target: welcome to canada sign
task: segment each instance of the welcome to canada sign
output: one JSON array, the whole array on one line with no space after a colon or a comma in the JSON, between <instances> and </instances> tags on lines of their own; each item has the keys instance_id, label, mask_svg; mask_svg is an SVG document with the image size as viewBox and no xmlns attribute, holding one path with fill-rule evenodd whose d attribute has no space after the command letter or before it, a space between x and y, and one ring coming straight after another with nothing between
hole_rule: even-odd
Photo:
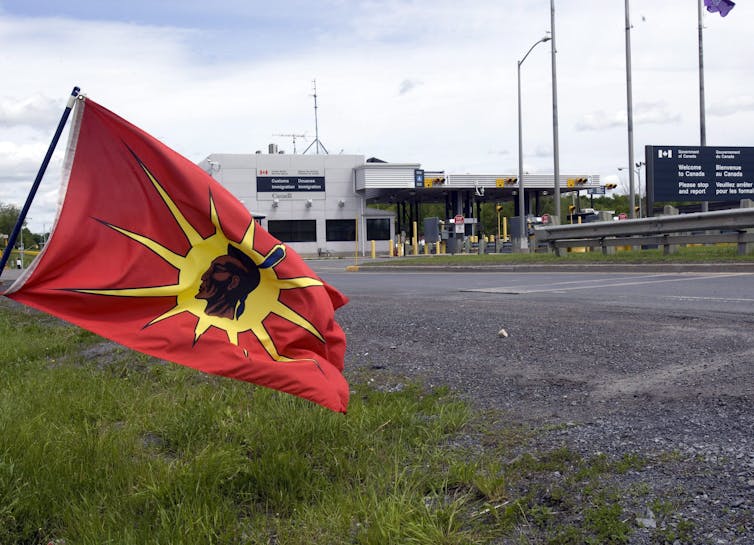
<instances>
[{"instance_id":1,"label":"welcome to canada sign","mask_svg":"<svg viewBox=\"0 0 754 545\"><path fill-rule=\"evenodd\" d=\"M647 185L648 193L654 196L654 201L725 201L745 199L754 199L754 147L676 146L645 146Z\"/></svg>"}]
</instances>

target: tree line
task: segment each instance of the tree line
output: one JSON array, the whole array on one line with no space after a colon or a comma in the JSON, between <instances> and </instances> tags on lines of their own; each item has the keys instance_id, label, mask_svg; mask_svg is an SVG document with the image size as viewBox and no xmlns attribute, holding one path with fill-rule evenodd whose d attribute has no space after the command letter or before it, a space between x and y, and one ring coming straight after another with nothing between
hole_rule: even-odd
<instances>
[{"instance_id":1,"label":"tree line","mask_svg":"<svg viewBox=\"0 0 754 545\"><path fill-rule=\"evenodd\" d=\"M7 244L8 238L12 232L18 220L21 210L18 206L11 204L0 202L0 247L4 248ZM33 234L26 226L26 222L24 222L19 239L15 243L17 248L23 240L24 249L40 249L44 239L44 234Z\"/></svg>"}]
</instances>

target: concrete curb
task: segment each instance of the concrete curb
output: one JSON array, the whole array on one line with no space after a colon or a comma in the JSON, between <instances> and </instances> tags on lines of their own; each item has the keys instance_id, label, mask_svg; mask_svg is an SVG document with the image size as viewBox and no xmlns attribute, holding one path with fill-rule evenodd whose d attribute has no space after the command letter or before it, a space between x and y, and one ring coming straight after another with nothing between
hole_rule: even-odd
<instances>
[{"instance_id":1,"label":"concrete curb","mask_svg":"<svg viewBox=\"0 0 754 545\"><path fill-rule=\"evenodd\" d=\"M491 273L498 272L502 273L549 272L563 272L582 273L586 272L599 273L615 272L632 273L662 272L667 273L754 273L754 262L749 263L631 263L621 264L617 263L543 264L445 265L375 265L367 263L359 265L359 272L482 272Z\"/></svg>"}]
</instances>

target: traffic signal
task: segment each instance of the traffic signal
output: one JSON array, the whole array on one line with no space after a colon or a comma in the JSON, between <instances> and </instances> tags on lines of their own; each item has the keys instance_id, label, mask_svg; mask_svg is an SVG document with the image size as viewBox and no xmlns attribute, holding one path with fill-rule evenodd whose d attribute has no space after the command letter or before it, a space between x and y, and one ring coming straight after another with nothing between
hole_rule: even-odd
<instances>
[{"instance_id":1,"label":"traffic signal","mask_svg":"<svg viewBox=\"0 0 754 545\"><path fill-rule=\"evenodd\" d=\"M424 180L424 187L431 187L444 184L446 178L442 177L426 177Z\"/></svg>"},{"instance_id":2,"label":"traffic signal","mask_svg":"<svg viewBox=\"0 0 754 545\"><path fill-rule=\"evenodd\" d=\"M576 207L575 205L569 205L569 213L573 213L575 211Z\"/></svg>"},{"instance_id":3,"label":"traffic signal","mask_svg":"<svg viewBox=\"0 0 754 545\"><path fill-rule=\"evenodd\" d=\"M617 184L615 183L606 183L604 187L605 187L606 190L611 190L617 188Z\"/></svg>"},{"instance_id":4,"label":"traffic signal","mask_svg":"<svg viewBox=\"0 0 754 545\"><path fill-rule=\"evenodd\" d=\"M515 177L509 177L505 178L497 178L496 181L496 187L502 187L511 185L515 185L517 182L517 178Z\"/></svg>"},{"instance_id":5,"label":"traffic signal","mask_svg":"<svg viewBox=\"0 0 754 545\"><path fill-rule=\"evenodd\" d=\"M584 177L581 177L577 178L571 178L567 179L567 187L571 188L576 186L585 184L588 180L588 179Z\"/></svg>"},{"instance_id":6,"label":"traffic signal","mask_svg":"<svg viewBox=\"0 0 754 545\"><path fill-rule=\"evenodd\" d=\"M503 205L501 204L496 204L495 208L496 210L496 212L500 213L503 209Z\"/></svg>"}]
</instances>

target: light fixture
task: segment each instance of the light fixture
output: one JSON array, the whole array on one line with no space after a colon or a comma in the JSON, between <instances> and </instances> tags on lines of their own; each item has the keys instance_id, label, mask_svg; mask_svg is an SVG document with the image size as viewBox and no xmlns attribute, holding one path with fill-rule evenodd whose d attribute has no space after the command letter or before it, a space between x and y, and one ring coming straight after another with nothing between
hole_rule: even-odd
<instances>
[{"instance_id":1,"label":"light fixture","mask_svg":"<svg viewBox=\"0 0 754 545\"><path fill-rule=\"evenodd\" d=\"M522 139L522 113L521 90L521 66L533 49L539 44L551 40L551 36L544 36L532 45L522 59L517 62L517 85L518 119L518 173L519 193L518 197L519 211L519 228L520 244L519 251L528 253L529 249L526 222L524 181Z\"/></svg>"},{"instance_id":2,"label":"light fixture","mask_svg":"<svg viewBox=\"0 0 754 545\"><path fill-rule=\"evenodd\" d=\"M307 199L305 206L308 208L312 207L313 201L312 199Z\"/></svg>"},{"instance_id":3,"label":"light fixture","mask_svg":"<svg viewBox=\"0 0 754 545\"><path fill-rule=\"evenodd\" d=\"M279 200L278 198L274 198L272 202L272 206L273 208L277 208L279 205Z\"/></svg>"},{"instance_id":4,"label":"light fixture","mask_svg":"<svg viewBox=\"0 0 754 545\"><path fill-rule=\"evenodd\" d=\"M337 205L338 203L338 207L343 208L345 205L345 201L341 199L339 199Z\"/></svg>"}]
</instances>

